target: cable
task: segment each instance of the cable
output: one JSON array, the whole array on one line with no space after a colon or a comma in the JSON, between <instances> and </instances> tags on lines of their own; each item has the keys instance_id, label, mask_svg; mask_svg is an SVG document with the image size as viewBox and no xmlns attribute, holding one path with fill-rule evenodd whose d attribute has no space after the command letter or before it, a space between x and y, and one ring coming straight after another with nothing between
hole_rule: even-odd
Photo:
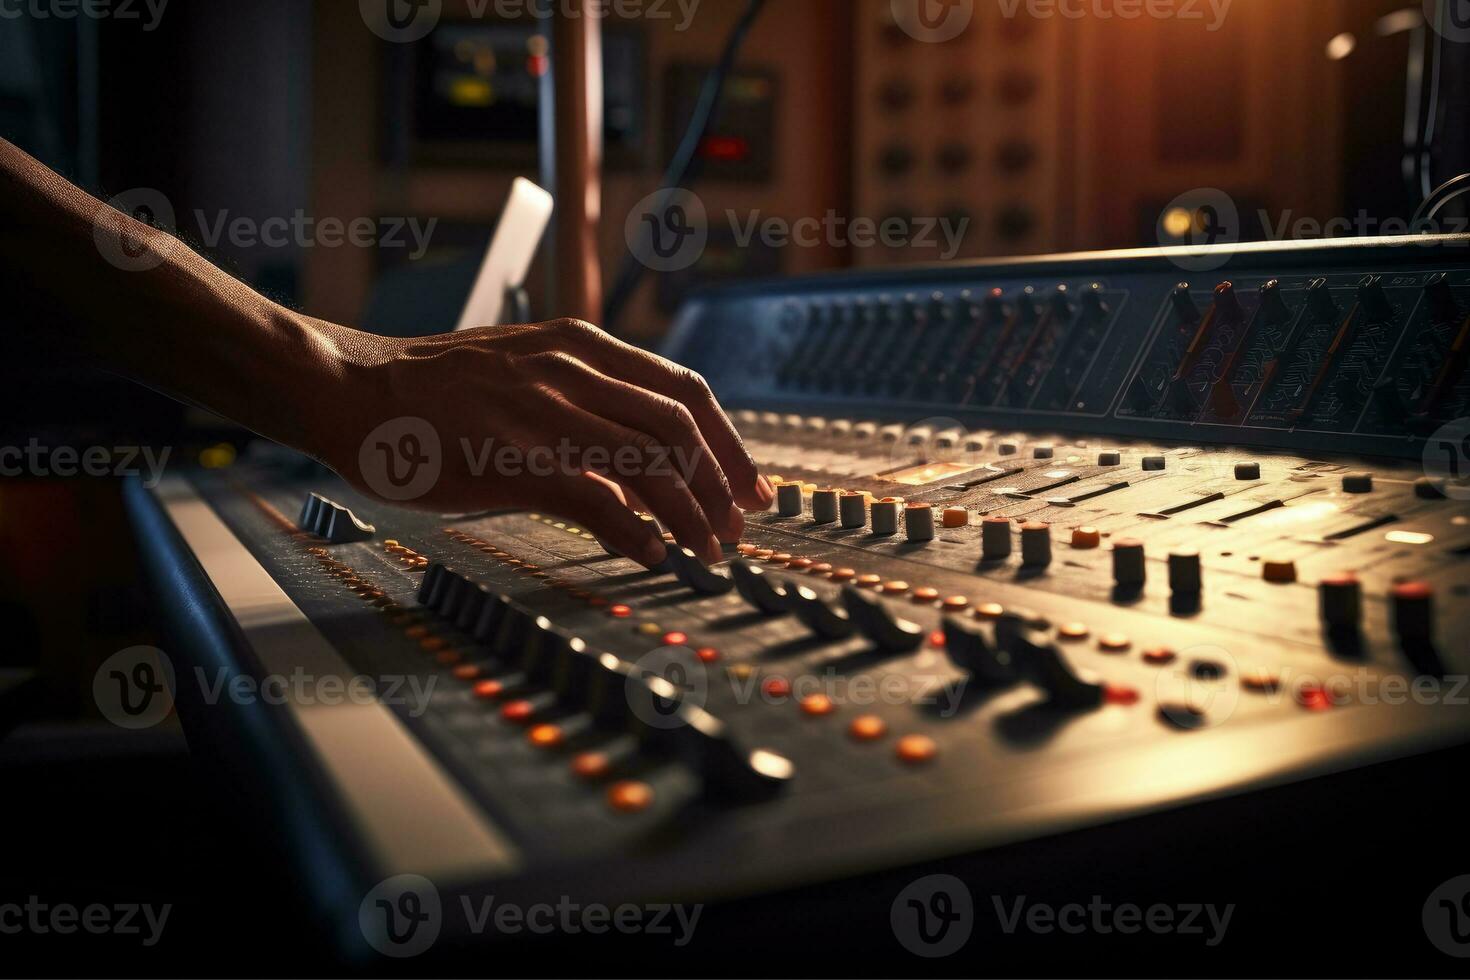
<instances>
[{"instance_id":1,"label":"cable","mask_svg":"<svg viewBox=\"0 0 1470 980\"><path fill-rule=\"evenodd\" d=\"M1428 195L1415 214L1410 228L1417 226L1424 221L1433 221L1443 207L1452 201L1470 192L1470 172L1455 177L1441 185Z\"/></svg>"},{"instance_id":2,"label":"cable","mask_svg":"<svg viewBox=\"0 0 1470 980\"><path fill-rule=\"evenodd\" d=\"M664 175L658 193L663 195L656 213L661 212L674 193L682 189L697 176L698 151L714 122L726 79L750 29L765 5L767 0L751 0L727 40L718 63L705 80L688 127ZM602 326L610 332L616 332L616 324L639 284L645 267L630 250L623 263L616 281L608 293Z\"/></svg>"}]
</instances>

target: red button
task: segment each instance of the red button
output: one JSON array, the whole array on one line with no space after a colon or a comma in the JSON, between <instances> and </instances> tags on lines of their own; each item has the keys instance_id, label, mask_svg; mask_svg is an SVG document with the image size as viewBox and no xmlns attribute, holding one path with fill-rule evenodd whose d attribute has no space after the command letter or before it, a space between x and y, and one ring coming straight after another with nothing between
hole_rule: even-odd
<instances>
[{"instance_id":1,"label":"red button","mask_svg":"<svg viewBox=\"0 0 1470 980\"><path fill-rule=\"evenodd\" d=\"M609 615L615 618L627 618L631 616L632 610L629 606L620 604L614 605L609 609Z\"/></svg>"},{"instance_id":2,"label":"red button","mask_svg":"<svg viewBox=\"0 0 1470 980\"><path fill-rule=\"evenodd\" d=\"M684 646L688 644L689 639L686 633L676 631L672 631L665 634L662 641L665 646Z\"/></svg>"},{"instance_id":3,"label":"red button","mask_svg":"<svg viewBox=\"0 0 1470 980\"><path fill-rule=\"evenodd\" d=\"M517 700L504 705L501 710L502 717L506 720L515 723L525 723L529 721L535 712L535 707L527 700Z\"/></svg>"}]
</instances>

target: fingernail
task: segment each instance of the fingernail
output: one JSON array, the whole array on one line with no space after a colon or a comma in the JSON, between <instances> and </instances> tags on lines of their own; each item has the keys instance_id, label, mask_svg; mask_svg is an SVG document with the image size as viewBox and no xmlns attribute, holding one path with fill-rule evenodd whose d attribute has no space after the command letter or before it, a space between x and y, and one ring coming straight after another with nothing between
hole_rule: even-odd
<instances>
[{"instance_id":1,"label":"fingernail","mask_svg":"<svg viewBox=\"0 0 1470 980\"><path fill-rule=\"evenodd\" d=\"M745 519L744 511L733 504L725 522L726 534L723 539L723 543L739 543L742 535Z\"/></svg>"},{"instance_id":2,"label":"fingernail","mask_svg":"<svg viewBox=\"0 0 1470 980\"><path fill-rule=\"evenodd\" d=\"M761 501L767 506L774 501L775 495L775 491L772 485L764 475L758 475L756 483L756 492Z\"/></svg>"},{"instance_id":3,"label":"fingernail","mask_svg":"<svg viewBox=\"0 0 1470 980\"><path fill-rule=\"evenodd\" d=\"M723 547L718 537L711 535L706 546L707 562L711 564L717 563L723 560Z\"/></svg>"}]
</instances>

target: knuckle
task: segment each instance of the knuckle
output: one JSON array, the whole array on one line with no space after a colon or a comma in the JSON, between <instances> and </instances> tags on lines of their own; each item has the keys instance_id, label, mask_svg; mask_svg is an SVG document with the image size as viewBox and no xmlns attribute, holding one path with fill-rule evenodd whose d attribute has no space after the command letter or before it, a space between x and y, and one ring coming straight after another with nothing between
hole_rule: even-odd
<instances>
[{"instance_id":1,"label":"knuckle","mask_svg":"<svg viewBox=\"0 0 1470 980\"><path fill-rule=\"evenodd\" d=\"M673 427L674 431L682 435L686 435L696 429L696 424L693 414L685 404L673 399L663 398L658 400L657 410L662 420Z\"/></svg>"},{"instance_id":2,"label":"knuckle","mask_svg":"<svg viewBox=\"0 0 1470 980\"><path fill-rule=\"evenodd\" d=\"M571 339L598 339L604 335L599 328L587 321L571 317L563 317L551 322L553 332L564 338Z\"/></svg>"}]
</instances>

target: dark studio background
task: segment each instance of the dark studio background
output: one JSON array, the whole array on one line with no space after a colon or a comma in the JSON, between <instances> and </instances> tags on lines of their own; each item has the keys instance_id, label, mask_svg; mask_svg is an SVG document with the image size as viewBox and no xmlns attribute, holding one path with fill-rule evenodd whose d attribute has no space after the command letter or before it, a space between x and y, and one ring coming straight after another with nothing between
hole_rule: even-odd
<instances>
[{"instance_id":1,"label":"dark studio background","mask_svg":"<svg viewBox=\"0 0 1470 980\"><path fill-rule=\"evenodd\" d=\"M1183 190L1219 186L1243 205L1242 237L1262 237L1254 212L1408 219L1420 202L1416 188L1469 169L1463 122L1470 110L1470 44L1442 45L1435 145L1425 175L1405 176L1405 110L1413 30L1387 31L1384 17L1421 10L1420 0L1239 0L1219 33L1169 22L1050 24L1032 34L987 28L935 59L893 35L878 1L779 0L755 27L739 63L740 96L722 122L736 155L709 163L697 189L712 210L757 208L779 216L949 214L972 219L961 257L1156 245L1159 212ZM139 186L161 190L187 224L191 215L438 218L431 250L417 263L380 249L253 246L195 247L262 292L316 316L402 334L447 330L513 176L539 177L534 148L509 115L444 110L447 129L431 128L424 48L387 45L370 34L351 0L171 0L153 31L136 21L10 17L0 19L0 134L102 199ZM0 899L39 893L52 902L171 901L177 945L138 962L185 973L201 949L215 952L214 970L250 972L309 934L288 870L277 862L270 828L250 825L211 788L217 779L172 724L143 734L123 733L98 716L90 696L95 667L116 650L156 639L115 480L0 476L0 604L10 641L0 646L0 731L4 839ZM250 448L238 429L124 380L78 369L45 343L46 318L0 310L9 353L0 369L0 445L169 446L174 464L225 460ZM604 274L611 280L623 258L623 218L654 186L690 107L681 95L716 56L743 2L704 0L688 32L661 21L609 25L618 46L608 85L626 97L612 123L602 234ZM937 259L935 254L835 247L773 251L720 247L690 277L645 280L619 327L630 339L655 343L682 294L701 281ZM119 938L75 941L109 972L133 972ZM258 924L259 947L238 949L238 924L257 920L263 902L280 918ZM33 970L56 972L55 945L32 943ZM533 310L538 320L558 314L542 305L540 267L533 272ZM445 24L464 16L463 4L446 3ZM952 161L936 180L931 151Z\"/></svg>"}]
</instances>

